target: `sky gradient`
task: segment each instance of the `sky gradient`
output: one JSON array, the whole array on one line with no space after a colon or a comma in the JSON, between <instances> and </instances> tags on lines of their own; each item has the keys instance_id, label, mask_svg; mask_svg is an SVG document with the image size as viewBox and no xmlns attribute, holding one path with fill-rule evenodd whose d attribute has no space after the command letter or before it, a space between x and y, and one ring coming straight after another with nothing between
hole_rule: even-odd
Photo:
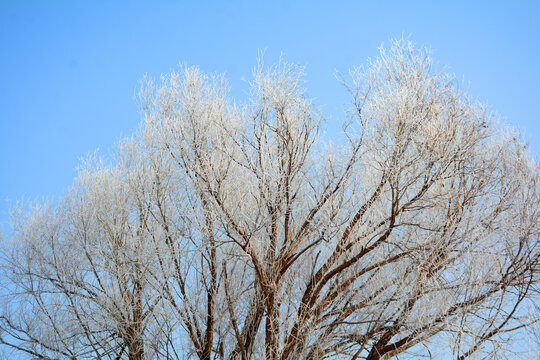
<instances>
[{"instance_id":1,"label":"sky gradient","mask_svg":"<svg viewBox=\"0 0 540 360\"><path fill-rule=\"evenodd\" d=\"M265 52L265 62L273 64L282 52L286 60L306 66L307 89L327 117L327 128L342 121L341 107L349 101L346 91L335 79L335 71L346 73L348 69L365 64L367 59L377 55L377 47L390 39L404 36L418 45L430 48L437 63L464 81L471 95L488 104L508 123L520 129L533 154L540 154L540 126L537 109L540 102L540 1L447 1L307 1L208 1L204 2L172 1L0 1L0 225L8 219L8 201L41 199L60 196L72 183L80 159L99 149L104 156L112 150L116 141L134 131L141 119L134 98L138 83L145 73L156 78L181 64L200 66L204 72L227 73L235 98L244 96L251 73L261 51Z\"/></svg>"}]
</instances>

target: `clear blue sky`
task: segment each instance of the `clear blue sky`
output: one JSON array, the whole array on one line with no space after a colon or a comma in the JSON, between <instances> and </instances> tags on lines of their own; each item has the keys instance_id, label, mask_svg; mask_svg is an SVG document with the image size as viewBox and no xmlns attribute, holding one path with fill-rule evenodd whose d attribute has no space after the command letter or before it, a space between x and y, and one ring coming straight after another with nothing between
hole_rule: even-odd
<instances>
[{"instance_id":1,"label":"clear blue sky","mask_svg":"<svg viewBox=\"0 0 540 360\"><path fill-rule=\"evenodd\" d=\"M404 34L418 45L430 47L438 63L470 84L470 94L489 103L506 121L522 130L534 153L540 154L540 131L538 106L540 99L540 1L526 1L237 1L5 1L0 1L0 223L7 221L7 200L38 199L60 195L72 182L79 159L99 148L106 154L118 139L131 133L140 121L133 94L144 73L157 77L180 64L199 65L205 72L226 72L235 94L240 96L246 89L245 79L249 77L260 50L266 50L266 60L273 61L283 52L287 60L307 65L308 90L329 117L329 125L341 120L340 107L349 100L333 74L365 63L367 58L376 55L379 44Z\"/></svg>"}]
</instances>

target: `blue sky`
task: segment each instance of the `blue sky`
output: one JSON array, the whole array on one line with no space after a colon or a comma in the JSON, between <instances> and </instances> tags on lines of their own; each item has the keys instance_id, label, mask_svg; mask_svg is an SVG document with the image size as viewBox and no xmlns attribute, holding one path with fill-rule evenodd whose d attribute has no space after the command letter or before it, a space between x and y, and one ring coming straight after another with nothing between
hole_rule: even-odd
<instances>
[{"instance_id":1,"label":"blue sky","mask_svg":"<svg viewBox=\"0 0 540 360\"><path fill-rule=\"evenodd\" d=\"M204 72L226 72L235 96L241 97L247 89L246 82L261 50L265 51L266 62L274 62L283 51L286 60L306 65L308 91L328 117L328 128L341 121L341 108L349 99L346 92L334 77L335 71L346 72L349 68L365 64L367 58L376 56L378 45L403 34L418 45L430 48L436 61L470 85L469 93L490 105L509 123L519 128L535 154L540 154L540 129L538 110L540 97L540 1L293 1L145 1L0 1L0 224L8 219L8 200L58 197L72 183L80 158L98 149L106 155L121 137L131 134L141 120L133 97L138 83L145 73L156 77L181 63L200 66Z\"/></svg>"}]
</instances>

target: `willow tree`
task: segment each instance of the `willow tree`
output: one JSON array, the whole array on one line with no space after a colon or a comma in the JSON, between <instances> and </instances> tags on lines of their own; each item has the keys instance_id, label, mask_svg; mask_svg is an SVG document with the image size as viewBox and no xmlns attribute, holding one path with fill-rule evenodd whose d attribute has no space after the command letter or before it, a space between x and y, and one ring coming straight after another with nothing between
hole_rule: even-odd
<instances>
[{"instance_id":1,"label":"willow tree","mask_svg":"<svg viewBox=\"0 0 540 360\"><path fill-rule=\"evenodd\" d=\"M536 334L539 269L539 169L514 130L500 125L492 112L463 93L454 78L437 70L428 54L414 49L410 42L398 41L344 83L352 98L343 123L344 140L333 144L319 134L319 123L324 120L303 89L303 68L282 62L268 69L260 65L255 71L248 103L239 106L231 100L223 77L203 75L197 68L183 68L164 77L159 85L145 78L139 96L144 119L136 135L120 143L117 156L107 164L96 159L84 165L72 188L57 203L36 206L13 217L13 233L4 241L0 338L5 352L27 354L29 358L59 359L369 359L444 356L460 359L478 355L497 357L514 353L521 347L510 340Z\"/></svg>"}]
</instances>

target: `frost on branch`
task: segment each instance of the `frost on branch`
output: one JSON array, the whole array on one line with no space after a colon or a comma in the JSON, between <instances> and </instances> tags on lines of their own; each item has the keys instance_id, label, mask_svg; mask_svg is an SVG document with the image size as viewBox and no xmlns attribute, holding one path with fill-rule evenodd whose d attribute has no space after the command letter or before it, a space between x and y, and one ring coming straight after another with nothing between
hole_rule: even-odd
<instances>
[{"instance_id":1,"label":"frost on branch","mask_svg":"<svg viewBox=\"0 0 540 360\"><path fill-rule=\"evenodd\" d=\"M14 217L13 234L3 243L0 339L5 353L45 359L371 359L434 357L528 357L538 348L523 349L522 340L537 333L539 208L539 170L514 131L499 125L492 111L463 94L453 78L437 70L428 54L415 50L409 42L397 41L364 68L353 71L346 87L353 98L344 127L346 143L328 147L318 131L322 116L303 90L303 68L282 62L267 69L261 65L255 69L248 103L238 105L229 98L228 86L222 77L204 75L196 68L184 68L163 77L160 85L146 78L139 99L144 119L137 134L119 144L117 157L108 165L90 160L80 171L74 185L57 204L37 206Z\"/></svg>"}]
</instances>

